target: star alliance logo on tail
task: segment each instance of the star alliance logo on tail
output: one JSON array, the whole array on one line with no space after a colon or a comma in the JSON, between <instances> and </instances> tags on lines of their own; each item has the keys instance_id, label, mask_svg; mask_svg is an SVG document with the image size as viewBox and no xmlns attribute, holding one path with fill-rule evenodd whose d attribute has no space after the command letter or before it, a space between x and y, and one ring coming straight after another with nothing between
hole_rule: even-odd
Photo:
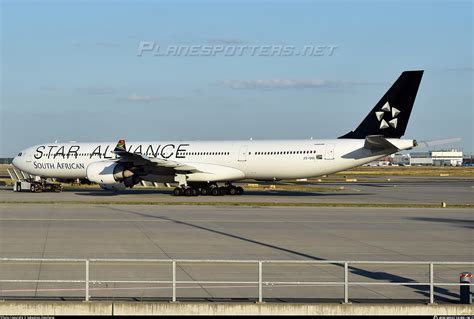
<instances>
[{"instance_id":1,"label":"star alliance logo on tail","mask_svg":"<svg viewBox=\"0 0 474 319\"><path fill-rule=\"evenodd\" d=\"M385 129L391 126L396 129L397 127L398 120L396 117L400 112L401 111L394 107L391 107L388 101L387 101L381 109L383 111L379 111L375 112L377 118L380 123L380 129ZM392 118L388 123L383 119L385 112L391 112Z\"/></svg>"}]
</instances>

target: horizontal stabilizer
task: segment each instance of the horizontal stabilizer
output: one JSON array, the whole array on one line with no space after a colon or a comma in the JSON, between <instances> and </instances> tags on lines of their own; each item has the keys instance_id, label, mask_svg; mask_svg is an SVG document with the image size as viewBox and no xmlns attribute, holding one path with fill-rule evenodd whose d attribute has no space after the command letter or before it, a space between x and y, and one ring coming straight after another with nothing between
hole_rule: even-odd
<instances>
[{"instance_id":1,"label":"horizontal stabilizer","mask_svg":"<svg viewBox=\"0 0 474 319\"><path fill-rule=\"evenodd\" d=\"M370 135L365 138L364 148L368 149L375 152L383 151L385 153L393 153L402 150L406 150L411 149L418 145L416 140L401 139L391 138L387 138L381 135Z\"/></svg>"},{"instance_id":2,"label":"horizontal stabilizer","mask_svg":"<svg viewBox=\"0 0 474 319\"><path fill-rule=\"evenodd\" d=\"M366 137L364 145L364 148L372 150L390 150L388 149L398 150L398 147L391 143L382 135L371 135Z\"/></svg>"}]
</instances>

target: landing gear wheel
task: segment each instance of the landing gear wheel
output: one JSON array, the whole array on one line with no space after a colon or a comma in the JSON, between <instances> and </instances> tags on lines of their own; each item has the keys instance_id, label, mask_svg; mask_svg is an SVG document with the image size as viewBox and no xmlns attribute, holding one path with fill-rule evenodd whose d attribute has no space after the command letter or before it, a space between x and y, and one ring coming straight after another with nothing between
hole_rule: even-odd
<instances>
[{"instance_id":1,"label":"landing gear wheel","mask_svg":"<svg viewBox=\"0 0 474 319\"><path fill-rule=\"evenodd\" d=\"M237 188L233 186L230 186L228 189L228 194L231 195L237 195Z\"/></svg>"},{"instance_id":2,"label":"landing gear wheel","mask_svg":"<svg viewBox=\"0 0 474 319\"><path fill-rule=\"evenodd\" d=\"M192 195L190 196L198 196L199 195L199 191L197 189L193 188L191 188L192 192L191 190Z\"/></svg>"},{"instance_id":3,"label":"landing gear wheel","mask_svg":"<svg viewBox=\"0 0 474 319\"><path fill-rule=\"evenodd\" d=\"M182 196L184 192L182 188L180 187L176 187L173 191L174 196Z\"/></svg>"},{"instance_id":4,"label":"landing gear wheel","mask_svg":"<svg viewBox=\"0 0 474 319\"><path fill-rule=\"evenodd\" d=\"M221 195L221 193L220 188L216 187L214 187L213 189L212 187L211 193L213 196L217 196Z\"/></svg>"},{"instance_id":5,"label":"landing gear wheel","mask_svg":"<svg viewBox=\"0 0 474 319\"><path fill-rule=\"evenodd\" d=\"M211 190L207 187L203 187L200 192L202 196L203 195L206 196L211 194Z\"/></svg>"},{"instance_id":6,"label":"landing gear wheel","mask_svg":"<svg viewBox=\"0 0 474 319\"><path fill-rule=\"evenodd\" d=\"M236 195L242 195L244 191L244 190L243 188L239 186L240 187L236 187Z\"/></svg>"},{"instance_id":7,"label":"landing gear wheel","mask_svg":"<svg viewBox=\"0 0 474 319\"><path fill-rule=\"evenodd\" d=\"M228 189L227 187L219 187L220 195L225 195L229 194Z\"/></svg>"},{"instance_id":8,"label":"landing gear wheel","mask_svg":"<svg viewBox=\"0 0 474 319\"><path fill-rule=\"evenodd\" d=\"M189 187L184 190L184 195L187 196L192 196L193 194L193 189Z\"/></svg>"}]
</instances>

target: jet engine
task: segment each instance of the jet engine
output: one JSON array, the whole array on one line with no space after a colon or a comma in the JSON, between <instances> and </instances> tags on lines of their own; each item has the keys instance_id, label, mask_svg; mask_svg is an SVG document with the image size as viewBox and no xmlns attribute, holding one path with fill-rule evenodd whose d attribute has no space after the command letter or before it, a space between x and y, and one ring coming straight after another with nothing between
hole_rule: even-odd
<instances>
[{"instance_id":1,"label":"jet engine","mask_svg":"<svg viewBox=\"0 0 474 319\"><path fill-rule=\"evenodd\" d=\"M113 161L100 161L89 164L86 170L87 179L92 182L99 183L103 189L102 185L106 185L106 189L119 189L115 187L110 188L110 184L111 185L119 186L116 184L121 184L126 187L132 187L141 181L141 178L135 174L132 170L121 163Z\"/></svg>"}]
</instances>

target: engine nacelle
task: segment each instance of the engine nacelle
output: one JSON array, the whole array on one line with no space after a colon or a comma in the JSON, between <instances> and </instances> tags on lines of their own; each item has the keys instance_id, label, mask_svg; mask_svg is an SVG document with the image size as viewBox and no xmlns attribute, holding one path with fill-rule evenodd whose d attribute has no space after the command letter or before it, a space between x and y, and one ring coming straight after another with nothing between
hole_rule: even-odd
<instances>
[{"instance_id":1,"label":"engine nacelle","mask_svg":"<svg viewBox=\"0 0 474 319\"><path fill-rule=\"evenodd\" d=\"M122 164L114 161L97 161L99 162L94 162L88 165L86 172L87 178L89 181L97 183L101 185L107 185L106 188L113 184L113 187L118 187L118 183L126 187L131 187L140 181L140 178L134 175L134 173L128 169Z\"/></svg>"}]
</instances>

